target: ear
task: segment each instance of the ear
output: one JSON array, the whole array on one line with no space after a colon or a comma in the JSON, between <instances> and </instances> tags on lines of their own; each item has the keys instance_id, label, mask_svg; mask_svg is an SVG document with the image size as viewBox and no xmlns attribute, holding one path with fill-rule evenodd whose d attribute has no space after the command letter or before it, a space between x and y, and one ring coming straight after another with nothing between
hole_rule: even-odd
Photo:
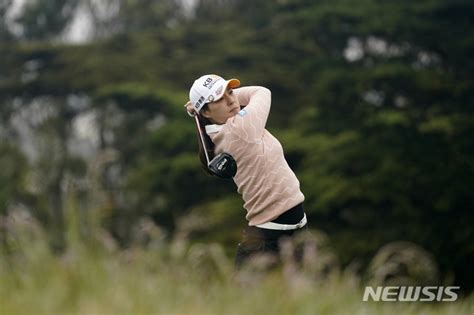
<instances>
[{"instance_id":1,"label":"ear","mask_svg":"<svg viewBox=\"0 0 474 315\"><path fill-rule=\"evenodd\" d=\"M207 106L205 107L207 108L203 108L201 112L201 115L205 117L206 118L210 119L211 117L211 115Z\"/></svg>"}]
</instances>

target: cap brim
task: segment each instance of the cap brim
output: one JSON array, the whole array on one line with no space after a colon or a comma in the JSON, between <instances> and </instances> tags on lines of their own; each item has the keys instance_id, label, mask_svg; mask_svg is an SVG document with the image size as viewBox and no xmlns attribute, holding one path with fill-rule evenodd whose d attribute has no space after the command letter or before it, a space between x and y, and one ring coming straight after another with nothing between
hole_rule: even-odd
<instances>
[{"instance_id":1,"label":"cap brim","mask_svg":"<svg viewBox=\"0 0 474 315\"><path fill-rule=\"evenodd\" d=\"M237 79L233 78L227 81L227 86L230 86L232 88L236 88L240 86L240 81Z\"/></svg>"},{"instance_id":2,"label":"cap brim","mask_svg":"<svg viewBox=\"0 0 474 315\"><path fill-rule=\"evenodd\" d=\"M237 79L233 78L231 79L226 81L225 87L220 94L216 96L216 100L219 100L223 95L229 86L232 88L236 88L240 86L240 81Z\"/></svg>"}]
</instances>

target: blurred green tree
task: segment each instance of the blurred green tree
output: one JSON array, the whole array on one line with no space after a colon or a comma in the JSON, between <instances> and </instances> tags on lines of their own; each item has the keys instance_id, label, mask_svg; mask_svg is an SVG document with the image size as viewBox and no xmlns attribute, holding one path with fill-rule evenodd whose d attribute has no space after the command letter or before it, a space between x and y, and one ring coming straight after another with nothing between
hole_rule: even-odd
<instances>
[{"instance_id":1,"label":"blurred green tree","mask_svg":"<svg viewBox=\"0 0 474 315\"><path fill-rule=\"evenodd\" d=\"M49 40L54 38L61 34L73 18L78 1L66 0L37 0L25 2L20 14L17 18L17 22L22 27L21 38L28 40Z\"/></svg>"},{"instance_id":2,"label":"blurred green tree","mask_svg":"<svg viewBox=\"0 0 474 315\"><path fill-rule=\"evenodd\" d=\"M85 95L90 100L85 109L95 112L94 120L98 127L99 151L114 149L118 157L103 169L102 185L110 197L110 204L93 206L108 208L103 225L126 244L135 221L141 216L150 216L169 231L173 231L182 217L188 215L213 215L210 226L221 228L222 233L201 228L195 237L225 239L239 235L233 219L243 215L241 205L229 195L235 194L232 184L206 177L200 169L196 154L197 146L193 122L182 111L191 81L205 72L239 77L244 85L263 85L271 88L273 101L268 127L282 142L289 163L300 179L311 226L327 231L344 264L357 258L366 263L379 248L388 242L402 240L417 243L434 254L443 273L454 271L457 283L468 289L474 285L474 256L472 222L474 164L473 147L473 63L469 52L474 50L474 35L469 30L474 8L469 1L380 2L375 0L318 2L298 0L249 2L230 1L197 1L194 10L184 15L178 1L122 1L110 23L112 36L79 46L39 44L1 45L0 95L2 123L7 123L20 104L44 97L62 101L72 94ZM45 15L39 1L24 13L25 38L51 38L66 22L64 17L56 17L35 32L27 30L35 25L34 11ZM48 130L56 130L55 136L44 134L45 139L63 137L62 146L67 142L68 126L81 111L66 117L67 102L54 102L64 129L50 120ZM67 154L50 165L66 165ZM219 206L229 216L215 214ZM67 6L64 2L53 2L58 6Z\"/></svg>"}]
</instances>

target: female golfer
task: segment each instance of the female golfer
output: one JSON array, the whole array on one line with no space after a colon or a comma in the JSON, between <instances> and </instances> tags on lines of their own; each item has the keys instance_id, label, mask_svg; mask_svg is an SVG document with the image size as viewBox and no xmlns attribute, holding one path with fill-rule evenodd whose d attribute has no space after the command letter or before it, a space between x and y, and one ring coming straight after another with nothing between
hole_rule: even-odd
<instances>
[{"instance_id":1,"label":"female golfer","mask_svg":"<svg viewBox=\"0 0 474 315\"><path fill-rule=\"evenodd\" d=\"M237 168L234 176L235 169L231 172L239 194L242 195L247 213L248 227L244 229L242 242L237 245L236 266L240 267L248 258L255 254L262 253L279 254L279 241L284 237L290 237L300 230L306 229L306 217L303 206L304 196L300 189L299 181L285 160L283 149L279 141L270 133L265 128L271 105L271 92L267 88L256 86L240 87L240 81L236 79L226 80L219 76L211 74L203 76L194 81L189 93L190 100L185 106L188 113L196 119L199 138L200 159L206 170L214 175L235 160ZM228 158L215 164L213 172L211 172L209 160L220 154L226 154Z\"/></svg>"}]
</instances>

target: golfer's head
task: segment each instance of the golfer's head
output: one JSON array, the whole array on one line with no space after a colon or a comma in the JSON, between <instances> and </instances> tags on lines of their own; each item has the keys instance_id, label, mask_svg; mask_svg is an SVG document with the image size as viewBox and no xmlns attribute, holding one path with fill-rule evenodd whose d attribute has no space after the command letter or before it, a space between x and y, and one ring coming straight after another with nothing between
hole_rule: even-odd
<instances>
[{"instance_id":1,"label":"golfer's head","mask_svg":"<svg viewBox=\"0 0 474 315\"><path fill-rule=\"evenodd\" d=\"M237 98L233 92L233 88L240 87L240 80L235 79L226 80L218 75L210 74L201 77L194 81L189 93L190 100L196 112L201 115L207 118L212 122L222 124L229 118L237 114L240 109L240 105Z\"/></svg>"}]
</instances>

